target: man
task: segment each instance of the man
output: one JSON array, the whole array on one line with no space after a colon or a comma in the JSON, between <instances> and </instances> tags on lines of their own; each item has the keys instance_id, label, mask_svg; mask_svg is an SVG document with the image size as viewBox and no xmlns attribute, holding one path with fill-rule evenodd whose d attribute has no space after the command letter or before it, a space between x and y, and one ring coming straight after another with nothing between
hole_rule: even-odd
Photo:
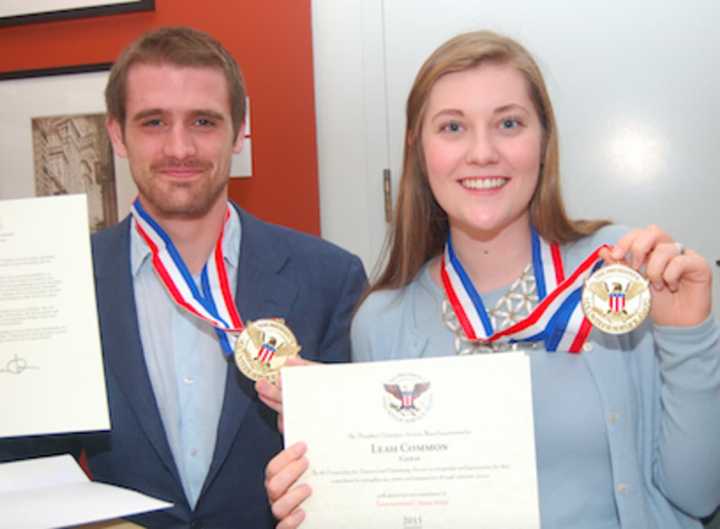
<instances>
[{"instance_id":1,"label":"man","mask_svg":"<svg viewBox=\"0 0 720 529\"><path fill-rule=\"evenodd\" d=\"M223 321L231 329L262 318L283 318L296 335L305 358L323 362L349 360L349 326L352 310L367 281L359 259L316 238L262 222L228 201L228 181L231 156L243 148L246 93L236 63L225 49L209 35L187 28L165 28L146 34L125 50L113 67L106 90L109 132L115 153L127 159L140 194L130 217L93 237L93 259L112 428L111 432L78 437L95 480L131 488L174 503L173 508L132 518L145 527L219 527L268 528L274 525L263 485L265 464L282 446L274 412L260 402L252 381L239 372L231 360L233 335L216 329L206 320ZM223 276L235 299L205 298L222 289ZM192 313L210 312L206 319ZM213 291L213 276L220 277Z\"/></svg>"}]
</instances>

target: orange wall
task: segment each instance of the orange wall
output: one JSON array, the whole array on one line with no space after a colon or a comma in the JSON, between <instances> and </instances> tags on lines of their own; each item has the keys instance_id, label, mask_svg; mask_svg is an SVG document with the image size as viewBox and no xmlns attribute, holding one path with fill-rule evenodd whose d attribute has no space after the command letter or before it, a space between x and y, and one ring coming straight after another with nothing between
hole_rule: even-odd
<instances>
[{"instance_id":1,"label":"orange wall","mask_svg":"<svg viewBox=\"0 0 720 529\"><path fill-rule=\"evenodd\" d=\"M245 208L264 219L315 234L320 232L314 105L310 0L156 0L156 11L0 28L0 72L113 61L129 42L146 30L164 25L188 25L208 32L220 40L235 57L244 73L251 102L253 173L252 178L231 180L230 196Z\"/></svg>"}]
</instances>

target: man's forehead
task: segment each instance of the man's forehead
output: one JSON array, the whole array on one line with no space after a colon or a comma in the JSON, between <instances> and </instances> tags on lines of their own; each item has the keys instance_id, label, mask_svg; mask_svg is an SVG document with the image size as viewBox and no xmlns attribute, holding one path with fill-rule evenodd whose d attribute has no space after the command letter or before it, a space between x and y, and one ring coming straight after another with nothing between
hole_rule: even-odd
<instances>
[{"instance_id":1,"label":"man's forehead","mask_svg":"<svg viewBox=\"0 0 720 529\"><path fill-rule=\"evenodd\" d=\"M139 61L133 63L129 66L127 76L128 80L135 78L149 76L183 75L188 76L202 76L214 79L216 81L223 80L222 84L226 84L226 79L223 71L219 66L209 65L186 65L163 61Z\"/></svg>"},{"instance_id":2,"label":"man's forehead","mask_svg":"<svg viewBox=\"0 0 720 529\"><path fill-rule=\"evenodd\" d=\"M197 108L214 108L219 111L229 112L229 90L223 73L220 69L210 66L186 66L167 63L138 63L132 65L128 72L126 91L126 100L128 107L143 107L147 106Z\"/></svg>"}]
</instances>

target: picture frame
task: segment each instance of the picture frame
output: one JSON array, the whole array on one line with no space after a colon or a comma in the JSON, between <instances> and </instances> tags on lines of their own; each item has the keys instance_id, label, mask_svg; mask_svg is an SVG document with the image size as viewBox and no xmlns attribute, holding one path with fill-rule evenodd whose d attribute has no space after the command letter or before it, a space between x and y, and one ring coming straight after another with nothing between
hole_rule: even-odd
<instances>
[{"instance_id":1,"label":"picture frame","mask_svg":"<svg viewBox=\"0 0 720 529\"><path fill-rule=\"evenodd\" d=\"M89 222L92 230L96 231L116 222L126 214L137 191L130 175L126 161L113 156L105 128L105 113L104 90L112 63L97 63L53 68L0 72L0 97L4 102L4 119L0 121L0 158L4 162L3 172L0 176L0 199L14 199L62 194L84 193L88 196Z\"/></svg>"},{"instance_id":2,"label":"picture frame","mask_svg":"<svg viewBox=\"0 0 720 529\"><path fill-rule=\"evenodd\" d=\"M150 11L155 10L155 0L4 0L0 5L0 27L34 23L50 22L63 20L110 15L133 12Z\"/></svg>"},{"instance_id":3,"label":"picture frame","mask_svg":"<svg viewBox=\"0 0 720 529\"><path fill-rule=\"evenodd\" d=\"M4 161L0 177L0 200L70 192L88 192L91 214L95 213L95 219L90 219L91 226L98 226L97 217L102 209L104 219L125 217L137 193L126 159L109 154L108 160L103 153L95 155L91 152L63 152L63 137L67 132L89 134L81 143L87 143L104 132L105 109L104 92L112 62L50 68L0 72L0 99L3 103L3 118L0 122L0 159ZM233 155L230 171L232 179L252 177L252 140L250 126L250 101L248 97L244 147L240 153ZM90 188L104 187L102 199L92 199L93 189L81 190L78 183L81 177L92 184ZM108 178L96 178L96 168L113 166L114 176L111 190ZM42 152L55 152L56 159L44 160Z\"/></svg>"}]
</instances>

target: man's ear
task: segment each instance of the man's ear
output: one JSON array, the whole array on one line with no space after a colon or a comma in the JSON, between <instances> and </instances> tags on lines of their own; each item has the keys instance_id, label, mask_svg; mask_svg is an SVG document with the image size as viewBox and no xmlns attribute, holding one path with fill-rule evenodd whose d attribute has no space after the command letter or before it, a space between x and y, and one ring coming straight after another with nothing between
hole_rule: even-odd
<instances>
[{"instance_id":1,"label":"man's ear","mask_svg":"<svg viewBox=\"0 0 720 529\"><path fill-rule=\"evenodd\" d=\"M233 153L237 154L241 152L244 143L245 137L245 133L246 127L244 121L237 134L233 147Z\"/></svg>"},{"instance_id":2,"label":"man's ear","mask_svg":"<svg viewBox=\"0 0 720 529\"><path fill-rule=\"evenodd\" d=\"M106 121L106 128L112 144L115 155L122 158L127 158L127 150L124 141L123 129L120 123L114 117L108 117Z\"/></svg>"}]
</instances>

